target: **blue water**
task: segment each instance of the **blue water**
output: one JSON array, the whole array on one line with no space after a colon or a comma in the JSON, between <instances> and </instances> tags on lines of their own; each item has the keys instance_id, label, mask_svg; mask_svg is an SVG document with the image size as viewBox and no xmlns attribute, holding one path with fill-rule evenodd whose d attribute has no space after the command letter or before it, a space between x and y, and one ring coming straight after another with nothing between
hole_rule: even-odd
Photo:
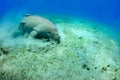
<instances>
[{"instance_id":1,"label":"blue water","mask_svg":"<svg viewBox=\"0 0 120 80\"><path fill-rule=\"evenodd\" d=\"M119 32L118 30L120 29L120 8L119 10L120 4L119 6L120 2L119 0L0 0L0 17L2 17L7 13L8 13L12 11L16 12L23 11L26 13L43 14L50 14L65 15L85 17L86 18L100 22L100 23L109 25L113 27L113 29L117 30Z\"/></svg>"}]
</instances>

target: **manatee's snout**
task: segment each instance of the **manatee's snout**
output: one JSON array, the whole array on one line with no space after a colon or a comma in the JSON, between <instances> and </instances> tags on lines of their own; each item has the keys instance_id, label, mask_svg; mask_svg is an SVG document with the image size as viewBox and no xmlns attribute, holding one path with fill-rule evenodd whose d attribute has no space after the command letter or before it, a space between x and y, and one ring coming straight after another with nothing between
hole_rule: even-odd
<instances>
[{"instance_id":1,"label":"manatee's snout","mask_svg":"<svg viewBox=\"0 0 120 80\"><path fill-rule=\"evenodd\" d=\"M57 41L57 44L61 43L60 42L60 35L56 41Z\"/></svg>"},{"instance_id":2,"label":"manatee's snout","mask_svg":"<svg viewBox=\"0 0 120 80\"><path fill-rule=\"evenodd\" d=\"M60 36L56 35L58 36L53 39L57 42L58 45L60 42Z\"/></svg>"}]
</instances>

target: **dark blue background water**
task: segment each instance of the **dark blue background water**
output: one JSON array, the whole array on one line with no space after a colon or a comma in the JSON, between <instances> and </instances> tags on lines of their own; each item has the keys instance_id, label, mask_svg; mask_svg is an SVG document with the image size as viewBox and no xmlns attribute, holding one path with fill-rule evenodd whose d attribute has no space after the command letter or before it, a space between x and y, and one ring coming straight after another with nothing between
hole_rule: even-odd
<instances>
[{"instance_id":1,"label":"dark blue background water","mask_svg":"<svg viewBox=\"0 0 120 80\"><path fill-rule=\"evenodd\" d=\"M0 0L0 15L1 17L5 15L4 14L9 12L10 11L27 11L29 13L33 13L37 14L35 13L50 14L66 15L77 16L83 17L93 20L95 20L102 23L114 26L116 30L117 29L118 31L120 24L120 1L118 0Z\"/></svg>"}]
</instances>

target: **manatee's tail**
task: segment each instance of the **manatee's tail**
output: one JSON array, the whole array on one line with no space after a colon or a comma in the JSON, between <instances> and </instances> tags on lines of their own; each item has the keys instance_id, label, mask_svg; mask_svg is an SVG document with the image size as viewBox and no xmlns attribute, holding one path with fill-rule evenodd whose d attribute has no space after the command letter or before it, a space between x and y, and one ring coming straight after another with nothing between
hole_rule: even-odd
<instances>
[{"instance_id":1,"label":"manatee's tail","mask_svg":"<svg viewBox=\"0 0 120 80\"><path fill-rule=\"evenodd\" d=\"M23 20L21 23L20 21L20 24L18 28L20 30L22 30L25 24L26 24Z\"/></svg>"}]
</instances>

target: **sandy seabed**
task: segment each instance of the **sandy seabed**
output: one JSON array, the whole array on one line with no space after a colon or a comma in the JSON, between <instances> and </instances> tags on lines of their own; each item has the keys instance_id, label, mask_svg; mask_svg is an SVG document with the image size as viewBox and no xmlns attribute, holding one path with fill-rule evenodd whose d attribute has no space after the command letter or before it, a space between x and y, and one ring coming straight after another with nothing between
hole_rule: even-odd
<instances>
[{"instance_id":1,"label":"sandy seabed","mask_svg":"<svg viewBox=\"0 0 120 80\"><path fill-rule=\"evenodd\" d=\"M49 17L47 16L48 19L55 23L58 29L59 33L61 37L61 43L59 44L54 44L51 42L46 42L43 40L39 40L31 39L20 37L15 38L11 37L16 30L19 22L16 22L9 20L6 21L5 19L1 22L0 29L0 80L120 80L120 42L114 37L110 35L111 33L101 25L87 21L79 19L68 18L62 17ZM18 21L20 21L19 18Z\"/></svg>"}]
</instances>

